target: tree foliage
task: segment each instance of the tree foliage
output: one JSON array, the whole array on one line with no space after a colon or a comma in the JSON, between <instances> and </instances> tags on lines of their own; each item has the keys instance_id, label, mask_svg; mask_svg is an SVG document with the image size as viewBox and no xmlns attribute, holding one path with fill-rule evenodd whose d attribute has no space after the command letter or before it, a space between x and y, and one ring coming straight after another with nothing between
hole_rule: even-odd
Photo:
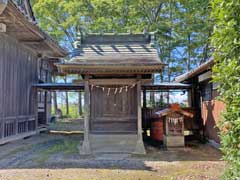
<instances>
[{"instance_id":1,"label":"tree foliage","mask_svg":"<svg viewBox=\"0 0 240 180\"><path fill-rule=\"evenodd\" d=\"M137 32L152 31L156 32L156 36L159 44L161 54L161 58L164 62L169 64L169 68L166 73L165 80L171 80L177 75L195 67L210 57L208 39L212 30L212 26L209 20L209 0L123 0L32 0L33 9L38 20L39 25L63 45L70 50L73 48L73 43L79 28L82 33L95 32L99 33L104 32Z\"/></svg>"},{"instance_id":2,"label":"tree foliage","mask_svg":"<svg viewBox=\"0 0 240 180\"><path fill-rule=\"evenodd\" d=\"M226 179L237 180L240 176L240 0L212 0L212 17L215 22L214 33L212 39L212 43L215 49L214 55L214 59L216 63L214 69L215 75L214 80L219 83L219 90L221 99L225 102L226 106L226 111L223 115L223 119L220 123L219 126L221 130L221 138L222 150L224 154L224 159L228 161L228 169L223 178Z\"/></svg>"}]
</instances>

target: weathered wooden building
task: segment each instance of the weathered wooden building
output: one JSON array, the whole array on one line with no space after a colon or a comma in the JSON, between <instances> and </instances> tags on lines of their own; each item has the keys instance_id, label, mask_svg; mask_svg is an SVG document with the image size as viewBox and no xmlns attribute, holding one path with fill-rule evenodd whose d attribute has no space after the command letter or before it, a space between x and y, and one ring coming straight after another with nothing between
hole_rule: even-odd
<instances>
[{"instance_id":1,"label":"weathered wooden building","mask_svg":"<svg viewBox=\"0 0 240 180\"><path fill-rule=\"evenodd\" d=\"M50 90L84 90L85 97L84 140L80 150L80 154L88 154L96 152L110 152L133 153L144 154L145 150L142 137L142 121L147 124L146 117L142 118L142 108L146 110L146 90L150 90L189 89L191 85L162 83L161 85L152 85L153 74L162 72L164 65L159 58L157 43L155 41L154 34L150 33L133 34L129 33L123 34L89 34L83 37L76 42L76 48L73 52L71 61L60 62L59 58L66 56L66 51L62 48L37 26L31 7L28 0L16 1L18 0L0 0L0 144L36 133L38 129L49 122L51 101ZM52 84L52 74L78 74L82 76L83 80L77 84ZM144 130L148 129L149 125L146 125ZM38 88L45 91L37 91Z\"/></svg>"},{"instance_id":2,"label":"weathered wooden building","mask_svg":"<svg viewBox=\"0 0 240 180\"><path fill-rule=\"evenodd\" d=\"M219 121L221 117L221 113L225 110L225 106L223 102L218 100L217 97L219 95L217 89L217 84L211 81L212 79L212 68L214 64L214 60L212 59L204 63L195 69L180 76L175 79L176 83L177 82L192 84L193 88L192 93L190 93L189 99L191 106L197 108L198 111L201 115L199 120L202 124L203 134L212 142L220 143L220 140L218 134L219 130L216 125L218 121Z\"/></svg>"},{"instance_id":3,"label":"weathered wooden building","mask_svg":"<svg viewBox=\"0 0 240 180\"><path fill-rule=\"evenodd\" d=\"M89 34L78 41L78 48L74 50L72 59L66 62L57 64L60 71L64 73L74 73L82 75L84 80L85 100L85 122L84 142L80 149L80 153L84 154L88 154L92 152L133 152L142 154L145 153L142 137L142 122L141 99L141 86L147 82L151 82L153 73L158 73L162 71L164 65L160 60L155 42L154 35L148 34Z\"/></svg>"},{"instance_id":4,"label":"weathered wooden building","mask_svg":"<svg viewBox=\"0 0 240 180\"><path fill-rule=\"evenodd\" d=\"M43 74L44 69L40 65L42 61L55 60L66 55L66 51L59 47L57 43L54 41L38 27L32 12L30 4L28 0L0 0L0 144L4 143L11 140L24 137L36 133L38 126L37 90L31 86L35 83L38 83L41 78L48 76L44 81L49 81L51 74Z\"/></svg>"}]
</instances>

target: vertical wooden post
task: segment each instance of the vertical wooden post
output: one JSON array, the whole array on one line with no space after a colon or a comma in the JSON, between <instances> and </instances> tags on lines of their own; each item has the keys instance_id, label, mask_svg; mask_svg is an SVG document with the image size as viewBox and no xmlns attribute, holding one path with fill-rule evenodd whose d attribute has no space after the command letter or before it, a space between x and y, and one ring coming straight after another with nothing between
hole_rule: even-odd
<instances>
[{"instance_id":1,"label":"vertical wooden post","mask_svg":"<svg viewBox=\"0 0 240 180\"><path fill-rule=\"evenodd\" d=\"M194 90L198 88L193 88L193 86L190 91L189 89L189 91L191 95L191 103L190 107L197 107L198 109L197 103L200 103L195 101L195 97L196 95L199 96L196 94L200 94L196 92L199 90Z\"/></svg>"},{"instance_id":2,"label":"vertical wooden post","mask_svg":"<svg viewBox=\"0 0 240 180\"><path fill-rule=\"evenodd\" d=\"M146 154L145 148L143 143L142 130L142 117L141 100L141 77L139 74L137 77L137 111L138 115L137 120L137 136L138 136L137 143L134 154Z\"/></svg>"},{"instance_id":3,"label":"vertical wooden post","mask_svg":"<svg viewBox=\"0 0 240 180\"><path fill-rule=\"evenodd\" d=\"M4 116L0 117L3 119L0 119L1 121L1 133L0 131L1 135L0 133L0 139L3 139L4 138L5 126L5 117Z\"/></svg>"},{"instance_id":4,"label":"vertical wooden post","mask_svg":"<svg viewBox=\"0 0 240 180\"><path fill-rule=\"evenodd\" d=\"M146 96L146 89L144 89L143 92L143 108L145 109L147 107Z\"/></svg>"},{"instance_id":5,"label":"vertical wooden post","mask_svg":"<svg viewBox=\"0 0 240 180\"><path fill-rule=\"evenodd\" d=\"M182 133L181 131L183 137L184 135L184 117L183 115L180 119L182 120L180 120L182 124Z\"/></svg>"},{"instance_id":6,"label":"vertical wooden post","mask_svg":"<svg viewBox=\"0 0 240 180\"><path fill-rule=\"evenodd\" d=\"M169 121L169 117L167 117L169 116L165 117L165 132L166 130L165 135L168 136L169 134L169 130L168 125Z\"/></svg>"},{"instance_id":7,"label":"vertical wooden post","mask_svg":"<svg viewBox=\"0 0 240 180\"><path fill-rule=\"evenodd\" d=\"M143 124L143 128L144 134L147 134L147 120L146 116L147 118L146 111L147 113L146 107L147 109L146 96L146 89L143 89L143 110L142 108L143 111L142 116L143 114L142 120Z\"/></svg>"},{"instance_id":8,"label":"vertical wooden post","mask_svg":"<svg viewBox=\"0 0 240 180\"><path fill-rule=\"evenodd\" d=\"M138 111L137 109L138 113L138 136L142 136L142 115L141 111L142 113L141 108L141 82L142 81L138 80L137 85L137 104L138 108L137 106Z\"/></svg>"},{"instance_id":9,"label":"vertical wooden post","mask_svg":"<svg viewBox=\"0 0 240 180\"><path fill-rule=\"evenodd\" d=\"M188 92L188 107L192 107L192 100L193 102L192 94L193 96L192 91L193 93L192 89L190 89L186 92Z\"/></svg>"},{"instance_id":10,"label":"vertical wooden post","mask_svg":"<svg viewBox=\"0 0 240 180\"><path fill-rule=\"evenodd\" d=\"M89 88L88 77L85 81L84 85L85 89L85 94L84 98L85 102L85 110L84 123L84 127L85 131L84 136L85 140L87 140L88 142L89 138L89 126L90 110L90 95Z\"/></svg>"},{"instance_id":11,"label":"vertical wooden post","mask_svg":"<svg viewBox=\"0 0 240 180\"><path fill-rule=\"evenodd\" d=\"M89 127L90 111L90 97L89 84L88 79L89 81L89 77L90 76L86 75L84 81L84 88L85 92L84 97L84 129L84 140L82 145L80 149L78 150L80 151L79 153L83 155L86 155L91 154L90 144L89 139Z\"/></svg>"},{"instance_id":12,"label":"vertical wooden post","mask_svg":"<svg viewBox=\"0 0 240 180\"><path fill-rule=\"evenodd\" d=\"M29 113L31 116L32 119L32 115L33 116L35 120L35 124L31 126L34 126L34 128L32 129L37 130L38 124L38 108L39 98L38 93L42 91L39 91L37 88L33 87L32 87L30 91L31 102L32 100L31 106L33 106L33 110L32 111L34 112Z\"/></svg>"}]
</instances>

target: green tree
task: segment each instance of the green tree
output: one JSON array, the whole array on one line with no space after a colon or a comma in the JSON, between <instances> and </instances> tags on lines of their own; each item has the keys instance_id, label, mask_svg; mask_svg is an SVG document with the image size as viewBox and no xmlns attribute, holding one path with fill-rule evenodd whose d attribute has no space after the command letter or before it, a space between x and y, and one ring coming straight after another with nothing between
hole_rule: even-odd
<instances>
[{"instance_id":1,"label":"green tree","mask_svg":"<svg viewBox=\"0 0 240 180\"><path fill-rule=\"evenodd\" d=\"M222 151L224 154L224 158L228 163L228 169L223 177L223 179L229 180L227 179L235 180L239 179L240 175L240 0L212 0L212 17L215 23L214 32L212 39L212 44L215 50L214 55L215 64L214 71L215 74L214 79L219 85L219 90L221 99L225 102L226 106L226 111L223 115L223 119L219 124L221 131L221 139Z\"/></svg>"},{"instance_id":2,"label":"green tree","mask_svg":"<svg viewBox=\"0 0 240 180\"><path fill-rule=\"evenodd\" d=\"M33 9L38 21L39 26L44 30L50 34L53 38L69 49L73 48L73 44L75 40L76 34L80 26L83 28L88 26L86 25L90 23L89 13L90 15L92 7L89 0L32 0Z\"/></svg>"},{"instance_id":3,"label":"green tree","mask_svg":"<svg viewBox=\"0 0 240 180\"><path fill-rule=\"evenodd\" d=\"M208 38L211 33L211 24L208 19L209 11L209 0L133 0L47 0L32 0L33 9L38 20L40 27L46 31L56 39L61 44L71 50L78 30L83 34L89 32L132 32L155 31L160 50L160 56L164 63L168 63L169 67L163 75L158 79L170 81L177 75L196 66L210 57L209 53Z\"/></svg>"},{"instance_id":4,"label":"green tree","mask_svg":"<svg viewBox=\"0 0 240 180\"><path fill-rule=\"evenodd\" d=\"M209 38L212 32L212 24L209 17L210 15L209 0L179 0L178 8L176 10L176 14L178 18L178 22L176 24L176 32L177 38L179 42L179 47L183 47L182 48L181 56L182 55L181 61L186 67L187 71L191 70L194 66L197 66L208 59L212 55L208 52L210 51L209 46Z\"/></svg>"}]
</instances>

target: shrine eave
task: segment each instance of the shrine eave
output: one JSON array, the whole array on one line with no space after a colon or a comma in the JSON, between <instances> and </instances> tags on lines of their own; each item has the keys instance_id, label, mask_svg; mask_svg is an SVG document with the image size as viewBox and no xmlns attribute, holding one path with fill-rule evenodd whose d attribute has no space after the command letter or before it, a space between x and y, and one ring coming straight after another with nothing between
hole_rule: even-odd
<instances>
[{"instance_id":1,"label":"shrine eave","mask_svg":"<svg viewBox=\"0 0 240 180\"><path fill-rule=\"evenodd\" d=\"M55 65L58 67L59 72L65 73L68 74L147 74L158 73L162 72L163 68L164 68L165 64L158 63L146 64L100 64L102 65L96 64L85 64L69 63L59 64L61 63Z\"/></svg>"}]
</instances>

